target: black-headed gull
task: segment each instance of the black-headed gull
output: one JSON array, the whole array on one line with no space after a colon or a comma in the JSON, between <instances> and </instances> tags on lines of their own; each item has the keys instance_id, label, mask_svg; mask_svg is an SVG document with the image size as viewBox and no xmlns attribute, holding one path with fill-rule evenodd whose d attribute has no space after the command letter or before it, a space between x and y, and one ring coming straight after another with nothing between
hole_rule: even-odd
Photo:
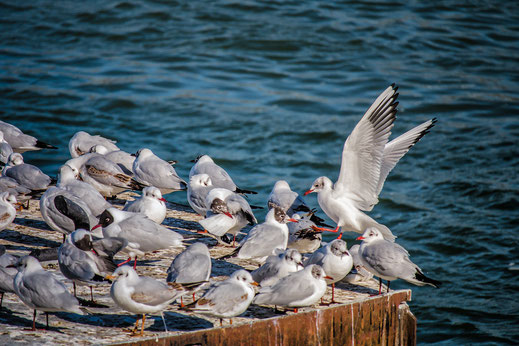
<instances>
[{"instance_id":1,"label":"black-headed gull","mask_svg":"<svg viewBox=\"0 0 519 346\"><path fill-rule=\"evenodd\" d=\"M45 190L51 182L51 178L40 170L39 168L33 165L25 163L21 154L15 152L9 156L8 163L3 169L2 174L15 180L21 185L33 191Z\"/></svg>"},{"instance_id":2,"label":"black-headed gull","mask_svg":"<svg viewBox=\"0 0 519 346\"><path fill-rule=\"evenodd\" d=\"M79 131L74 134L69 141L69 151L72 158L76 158L87 153L89 153L91 148L97 145L101 145L105 147L108 151L115 151L120 149L115 145L116 141L111 140L98 135L91 135L84 131Z\"/></svg>"},{"instance_id":3,"label":"black-headed gull","mask_svg":"<svg viewBox=\"0 0 519 346\"><path fill-rule=\"evenodd\" d=\"M154 186L160 189L161 193L164 195L176 191L187 190L187 183L179 177L175 170L171 165L154 154L150 149L142 148L136 154L136 158L133 164L133 170L135 179L141 183L148 186Z\"/></svg>"},{"instance_id":4,"label":"black-headed gull","mask_svg":"<svg viewBox=\"0 0 519 346\"><path fill-rule=\"evenodd\" d=\"M201 155L194 160L195 163L192 167L189 174L190 179L193 175L202 174L208 174L211 178L212 183L214 187L223 188L227 189L234 192L241 194L257 194L257 192L248 190L240 189L234 182L230 176L223 168L216 164L210 156L206 155Z\"/></svg>"},{"instance_id":5,"label":"black-headed gull","mask_svg":"<svg viewBox=\"0 0 519 346\"><path fill-rule=\"evenodd\" d=\"M10 254L6 252L6 247L0 244L0 292L1 296L0 301L0 309L2 305L4 293L15 293L13 284L14 278L18 272L13 266L18 262L19 258Z\"/></svg>"},{"instance_id":6,"label":"black-headed gull","mask_svg":"<svg viewBox=\"0 0 519 346\"><path fill-rule=\"evenodd\" d=\"M240 195L227 189L221 188L213 188L208 194L206 198L206 204L209 208L206 214L206 218L199 221L206 231L212 234L218 238L223 236L226 233L232 234L234 238L239 231L248 224L258 223L247 200Z\"/></svg>"},{"instance_id":7,"label":"black-headed gull","mask_svg":"<svg viewBox=\"0 0 519 346\"><path fill-rule=\"evenodd\" d=\"M253 302L258 305L270 305L290 307L295 308L294 310L297 314L297 308L301 307L310 306L319 301L325 295L327 284L325 280L331 278L327 277L323 269L318 265L312 264L299 271L292 273L281 279L274 285L261 288L255 298Z\"/></svg>"},{"instance_id":8,"label":"black-headed gull","mask_svg":"<svg viewBox=\"0 0 519 346\"><path fill-rule=\"evenodd\" d=\"M351 271L353 264L352 258L348 251L346 242L341 239L336 239L327 244L327 245L316 251L311 255L308 258L305 262L305 266L312 264L317 264L321 266L327 275L333 279L327 279L326 282L332 285L332 299L330 304L335 303L334 298L334 293L335 283L341 280Z\"/></svg>"},{"instance_id":9,"label":"black-headed gull","mask_svg":"<svg viewBox=\"0 0 519 346\"><path fill-rule=\"evenodd\" d=\"M52 273L44 270L38 260L31 256L24 256L14 265L18 270L13 282L15 292L25 305L34 310L32 328L32 330L36 330L35 326L36 310L44 311L47 315L47 329L48 327L48 312L66 311L82 315L85 313L80 308L78 300L70 293L65 285Z\"/></svg>"},{"instance_id":10,"label":"black-headed gull","mask_svg":"<svg viewBox=\"0 0 519 346\"><path fill-rule=\"evenodd\" d=\"M394 241L395 237L388 227L377 222L362 211L370 211L378 202L378 197L387 176L402 156L434 126L435 119L430 120L412 129L388 143L388 139L396 117L397 97L397 88L393 84L380 95L366 112L344 143L341 166L339 177L335 184L327 177L323 176L316 179L309 190L304 195L317 191L319 204L323 210L338 226L333 230L324 228L319 228L324 231L338 232L343 227L339 239L343 230L361 233L368 227L375 227L380 230L386 239Z\"/></svg>"},{"instance_id":11,"label":"black-headed gull","mask_svg":"<svg viewBox=\"0 0 519 346\"><path fill-rule=\"evenodd\" d=\"M185 307L186 310L201 314L205 314L220 318L220 326L223 318L229 318L232 325L232 317L240 315L247 310L254 297L255 293L253 286L258 284L253 281L250 273L242 269L233 273L228 279L214 283L204 294L201 298Z\"/></svg>"},{"instance_id":12,"label":"black-headed gull","mask_svg":"<svg viewBox=\"0 0 519 346\"><path fill-rule=\"evenodd\" d=\"M418 286L430 285L437 288L441 285L441 282L432 279L425 276L420 268L410 260L408 251L398 244L384 239L380 231L374 227L370 227L364 232L362 236L358 237L357 240L362 240L359 250L359 254L365 268L379 278L379 294L381 294L382 279L387 280L387 291L389 292L390 281L401 279Z\"/></svg>"},{"instance_id":13,"label":"black-headed gull","mask_svg":"<svg viewBox=\"0 0 519 346\"><path fill-rule=\"evenodd\" d=\"M293 272L303 269L302 256L296 249L287 249L285 250L277 250L275 255L269 256L264 264L259 268L251 272L254 281L263 287L273 285L282 278Z\"/></svg>"},{"instance_id":14,"label":"black-headed gull","mask_svg":"<svg viewBox=\"0 0 519 346\"><path fill-rule=\"evenodd\" d=\"M18 153L22 153L26 151L31 151L43 149L58 149L51 145L44 142L40 141L34 137L23 133L20 129L13 125L2 121L0 121L0 130L3 134L4 140L12 147L13 151Z\"/></svg>"},{"instance_id":15,"label":"black-headed gull","mask_svg":"<svg viewBox=\"0 0 519 346\"><path fill-rule=\"evenodd\" d=\"M297 222L297 220L290 218L281 208L273 207L267 214L264 222L253 227L246 236L240 243L239 247L230 254L221 258L235 257L243 259L254 259L261 263L265 261L268 256L275 254L276 249L285 250L288 242L288 231L287 222Z\"/></svg>"},{"instance_id":16,"label":"black-headed gull","mask_svg":"<svg viewBox=\"0 0 519 346\"><path fill-rule=\"evenodd\" d=\"M120 267L111 275L107 276L107 278L114 281L110 290L110 294L115 303L121 308L125 310L142 316L142 323L140 333L136 334L140 317L138 317L134 328L131 334L142 336L144 332L145 315L147 314L160 312L166 332L167 328L162 311L168 307L168 305L182 295L189 293L191 289L200 285L202 283L190 284L166 283L149 277L139 276L135 270L129 266L125 265Z\"/></svg>"},{"instance_id":17,"label":"black-headed gull","mask_svg":"<svg viewBox=\"0 0 519 346\"><path fill-rule=\"evenodd\" d=\"M0 231L3 230L11 224L14 220L16 216L16 209L14 206L17 202L16 197L8 192L2 192L0 195Z\"/></svg>"},{"instance_id":18,"label":"black-headed gull","mask_svg":"<svg viewBox=\"0 0 519 346\"><path fill-rule=\"evenodd\" d=\"M125 205L123 209L125 211L140 213L159 224L163 222L166 216L166 201L163 197L159 189L153 186L150 186L143 189L142 194L140 197L133 201L128 201Z\"/></svg>"},{"instance_id":19,"label":"black-headed gull","mask_svg":"<svg viewBox=\"0 0 519 346\"><path fill-rule=\"evenodd\" d=\"M301 253L311 253L318 249L321 245L322 237L322 232L315 229L317 226L311 219L312 212L308 213L299 212L293 214L292 218L298 221L297 223L292 222L287 224L289 231L289 238L287 246L289 248L296 249Z\"/></svg>"}]
</instances>

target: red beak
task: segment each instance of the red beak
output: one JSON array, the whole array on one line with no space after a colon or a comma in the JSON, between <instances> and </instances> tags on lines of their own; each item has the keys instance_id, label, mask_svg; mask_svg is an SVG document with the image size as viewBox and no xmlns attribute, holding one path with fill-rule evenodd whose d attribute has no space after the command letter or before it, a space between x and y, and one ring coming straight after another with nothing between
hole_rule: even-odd
<instances>
[{"instance_id":1,"label":"red beak","mask_svg":"<svg viewBox=\"0 0 519 346\"><path fill-rule=\"evenodd\" d=\"M304 193L304 197L305 196L315 191L312 189L310 189L308 190Z\"/></svg>"},{"instance_id":2,"label":"red beak","mask_svg":"<svg viewBox=\"0 0 519 346\"><path fill-rule=\"evenodd\" d=\"M298 220L291 218L287 220L290 222L293 222L298 223Z\"/></svg>"},{"instance_id":3,"label":"red beak","mask_svg":"<svg viewBox=\"0 0 519 346\"><path fill-rule=\"evenodd\" d=\"M224 212L224 214L232 219L233 217L230 213L226 212Z\"/></svg>"},{"instance_id":4,"label":"red beak","mask_svg":"<svg viewBox=\"0 0 519 346\"><path fill-rule=\"evenodd\" d=\"M159 200L163 202L167 202L166 201L162 196Z\"/></svg>"},{"instance_id":5,"label":"red beak","mask_svg":"<svg viewBox=\"0 0 519 346\"><path fill-rule=\"evenodd\" d=\"M329 280L333 280L333 278L329 276L324 276L324 278Z\"/></svg>"},{"instance_id":6,"label":"red beak","mask_svg":"<svg viewBox=\"0 0 519 346\"><path fill-rule=\"evenodd\" d=\"M100 224L98 224L92 228L91 231L93 231L98 228L103 226Z\"/></svg>"},{"instance_id":7,"label":"red beak","mask_svg":"<svg viewBox=\"0 0 519 346\"><path fill-rule=\"evenodd\" d=\"M362 240L366 239L362 236L360 236L355 239L357 240Z\"/></svg>"}]
</instances>

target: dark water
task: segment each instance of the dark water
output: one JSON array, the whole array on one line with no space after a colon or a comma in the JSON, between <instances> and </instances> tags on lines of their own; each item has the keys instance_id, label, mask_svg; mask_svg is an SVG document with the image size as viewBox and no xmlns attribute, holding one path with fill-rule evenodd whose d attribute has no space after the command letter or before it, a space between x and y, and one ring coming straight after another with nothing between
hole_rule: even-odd
<instances>
[{"instance_id":1,"label":"dark water","mask_svg":"<svg viewBox=\"0 0 519 346\"><path fill-rule=\"evenodd\" d=\"M393 81L400 85L400 114L393 132L397 135L432 117L438 117L438 125L404 158L390 176L371 215L391 228L424 271L445 284L441 289L413 287L412 309L418 319L419 343L462 344L484 342L490 344L517 343L519 336L518 272L509 270L510 262L519 262L518 246L519 80L519 1L432 2L434 6L420 1L349 1L341 2L267 1L87 1L2 1L0 23L0 117L57 146L61 150L25 154L27 160L53 176L68 157L67 140L79 129L116 139L120 147L130 152L147 146L162 158L178 160L177 171L187 179L191 158L206 152L230 172L241 187L261 191L250 203L264 204L274 182L282 177L301 193L321 174L337 179L343 142L374 98ZM185 193L169 194L169 200L186 203ZM395 283L394 288L411 287L405 283ZM315 195L306 200L317 207ZM355 234L346 238L351 246Z\"/></svg>"}]
</instances>

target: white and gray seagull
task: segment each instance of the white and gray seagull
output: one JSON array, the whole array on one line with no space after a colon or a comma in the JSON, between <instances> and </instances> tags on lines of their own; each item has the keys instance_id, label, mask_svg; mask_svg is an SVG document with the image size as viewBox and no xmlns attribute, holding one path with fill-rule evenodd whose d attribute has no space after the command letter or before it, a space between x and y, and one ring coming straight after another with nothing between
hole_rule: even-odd
<instances>
[{"instance_id":1,"label":"white and gray seagull","mask_svg":"<svg viewBox=\"0 0 519 346\"><path fill-rule=\"evenodd\" d=\"M190 176L189 181L187 187L187 198L188 202L195 212L202 216L206 216L208 210L210 210L210 205L208 206L206 202L207 196L211 190L215 188L212 184L211 177L207 174L203 173Z\"/></svg>"},{"instance_id":2,"label":"white and gray seagull","mask_svg":"<svg viewBox=\"0 0 519 346\"><path fill-rule=\"evenodd\" d=\"M61 311L70 312L82 315L84 314L80 307L77 299L70 293L65 285L52 273L44 270L38 260L31 256L24 256L14 265L18 270L13 282L15 292L25 305L34 310L32 328L31 330L36 330L35 325L36 314L37 310L44 311L47 315L47 329L48 327L48 312L56 312Z\"/></svg>"},{"instance_id":3,"label":"white and gray seagull","mask_svg":"<svg viewBox=\"0 0 519 346\"><path fill-rule=\"evenodd\" d=\"M12 194L8 192L2 192L0 195L0 231L8 227L14 220L16 216L16 209L14 206L17 202L16 197Z\"/></svg>"},{"instance_id":4,"label":"white and gray seagull","mask_svg":"<svg viewBox=\"0 0 519 346\"><path fill-rule=\"evenodd\" d=\"M259 268L251 272L253 278L261 287L270 286L274 284L282 278L290 274L290 273L298 271L304 268L302 261L302 255L295 249L287 249L285 250L275 250L276 254L268 257L265 263Z\"/></svg>"},{"instance_id":5,"label":"white and gray seagull","mask_svg":"<svg viewBox=\"0 0 519 346\"><path fill-rule=\"evenodd\" d=\"M379 278L379 294L381 294L382 280L388 280L387 291L388 293L390 282L397 279L401 279L418 286L430 285L437 288L441 285L441 282L425 276L420 268L410 260L408 251L398 244L384 239L380 231L373 227L369 227L357 240L362 240L359 250L359 254L364 267L371 273Z\"/></svg>"},{"instance_id":6,"label":"white and gray seagull","mask_svg":"<svg viewBox=\"0 0 519 346\"><path fill-rule=\"evenodd\" d=\"M127 201L123 209L125 211L140 213L146 216L158 224L160 224L165 220L167 210L166 205L166 201L163 197L159 189L153 186L149 186L144 188L140 197L133 201Z\"/></svg>"},{"instance_id":7,"label":"white and gray seagull","mask_svg":"<svg viewBox=\"0 0 519 346\"><path fill-rule=\"evenodd\" d=\"M0 130L3 134L4 139L12 148L14 152L18 153L22 153L27 151L31 151L45 149L58 149L51 145L41 141L34 137L23 133L20 129L13 125L2 121L0 121Z\"/></svg>"},{"instance_id":8,"label":"white and gray seagull","mask_svg":"<svg viewBox=\"0 0 519 346\"><path fill-rule=\"evenodd\" d=\"M366 112L344 143L341 166L339 177L335 184L327 177L323 176L316 179L309 190L304 195L317 191L319 204L323 210L337 225L336 229L319 228L323 231L337 232L342 228L339 238L344 230L361 233L368 227L375 227L381 231L385 238L392 241L396 238L386 226L377 222L363 211L370 211L378 202L378 196L389 173L410 148L424 136L434 124L436 120L432 119L412 129L388 143L397 110L397 88L393 84L380 95Z\"/></svg>"},{"instance_id":9,"label":"white and gray seagull","mask_svg":"<svg viewBox=\"0 0 519 346\"><path fill-rule=\"evenodd\" d=\"M90 152L91 148L97 145L101 145L105 147L108 151L115 151L120 149L115 145L116 141L108 139L98 135L91 135L84 131L79 131L74 134L69 141L69 151L72 158L76 158Z\"/></svg>"},{"instance_id":10,"label":"white and gray seagull","mask_svg":"<svg viewBox=\"0 0 519 346\"><path fill-rule=\"evenodd\" d=\"M332 284L332 298L329 304L335 303L334 296L335 283L341 280L351 271L353 264L352 256L349 253L347 249L347 245L345 241L341 239L336 239L327 244L327 245L316 251L305 261L305 266L312 264L317 264L321 266L327 275L333 279L326 279L327 284Z\"/></svg>"},{"instance_id":11,"label":"white and gray seagull","mask_svg":"<svg viewBox=\"0 0 519 346\"><path fill-rule=\"evenodd\" d=\"M235 184L233 180L227 172L221 167L215 163L212 158L208 155L201 155L194 160L195 163L192 167L189 174L190 179L193 175L202 174L208 174L211 178L212 183L214 187L223 188L227 189L233 192L241 194L258 194L254 191L241 189Z\"/></svg>"},{"instance_id":12,"label":"white and gray seagull","mask_svg":"<svg viewBox=\"0 0 519 346\"><path fill-rule=\"evenodd\" d=\"M3 169L2 174L15 180L21 185L33 191L42 191L46 189L51 182L51 178L40 170L39 168L33 165L25 163L22 154L14 152L9 156L8 163Z\"/></svg>"},{"instance_id":13,"label":"white and gray seagull","mask_svg":"<svg viewBox=\"0 0 519 346\"><path fill-rule=\"evenodd\" d=\"M160 189L161 193L164 195L176 191L187 190L187 184L184 180L180 178L171 164L163 160L154 154L150 149L142 148L136 154L136 158L133 164L133 170L135 179L141 183L148 186L154 186Z\"/></svg>"},{"instance_id":14,"label":"white and gray seagull","mask_svg":"<svg viewBox=\"0 0 519 346\"><path fill-rule=\"evenodd\" d=\"M298 221L297 223L292 222L287 224L289 231L289 238L287 248L297 249L301 253L311 253L318 249L321 245L322 239L322 231L316 230L316 224L311 219L312 212L308 213L300 212L292 214L292 218Z\"/></svg>"}]
</instances>

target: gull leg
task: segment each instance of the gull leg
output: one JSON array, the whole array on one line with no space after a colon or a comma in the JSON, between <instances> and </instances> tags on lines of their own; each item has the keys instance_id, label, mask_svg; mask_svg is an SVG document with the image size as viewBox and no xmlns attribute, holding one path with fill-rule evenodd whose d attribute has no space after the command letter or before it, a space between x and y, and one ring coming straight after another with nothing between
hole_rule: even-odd
<instances>
[{"instance_id":1,"label":"gull leg","mask_svg":"<svg viewBox=\"0 0 519 346\"><path fill-rule=\"evenodd\" d=\"M74 295L77 299L76 290L76 286L75 282L73 282L73 287Z\"/></svg>"},{"instance_id":2,"label":"gull leg","mask_svg":"<svg viewBox=\"0 0 519 346\"><path fill-rule=\"evenodd\" d=\"M339 231L340 227L338 224L337 227L334 229L325 228L323 227L311 226L312 229L317 232L323 232L325 231L337 233Z\"/></svg>"},{"instance_id":3,"label":"gull leg","mask_svg":"<svg viewBox=\"0 0 519 346\"><path fill-rule=\"evenodd\" d=\"M93 288L94 287L90 286L91 296L91 302L94 302L93 295Z\"/></svg>"},{"instance_id":4,"label":"gull leg","mask_svg":"<svg viewBox=\"0 0 519 346\"><path fill-rule=\"evenodd\" d=\"M335 285L336 284L332 283L332 299L330 303L331 304L337 303L334 299L334 291Z\"/></svg>"},{"instance_id":5,"label":"gull leg","mask_svg":"<svg viewBox=\"0 0 519 346\"><path fill-rule=\"evenodd\" d=\"M28 329L28 328L24 330L30 331L34 331L36 330L35 323L35 322L37 311L38 310L34 309L33 316L33 318L32 329Z\"/></svg>"},{"instance_id":6,"label":"gull leg","mask_svg":"<svg viewBox=\"0 0 519 346\"><path fill-rule=\"evenodd\" d=\"M64 243L66 239L66 235L64 233L63 235L62 242Z\"/></svg>"},{"instance_id":7,"label":"gull leg","mask_svg":"<svg viewBox=\"0 0 519 346\"><path fill-rule=\"evenodd\" d=\"M126 261L122 262L121 263L117 265L119 267L125 264L130 262L131 260L131 258L128 258Z\"/></svg>"},{"instance_id":8,"label":"gull leg","mask_svg":"<svg viewBox=\"0 0 519 346\"><path fill-rule=\"evenodd\" d=\"M136 269L137 261L137 255L134 260L133 270L134 269L135 270Z\"/></svg>"},{"instance_id":9,"label":"gull leg","mask_svg":"<svg viewBox=\"0 0 519 346\"><path fill-rule=\"evenodd\" d=\"M193 301L195 301L195 292L192 293Z\"/></svg>"},{"instance_id":10,"label":"gull leg","mask_svg":"<svg viewBox=\"0 0 519 346\"><path fill-rule=\"evenodd\" d=\"M163 322L165 330L165 332L168 332L167 326L164 318L163 312L161 310L161 315Z\"/></svg>"},{"instance_id":11,"label":"gull leg","mask_svg":"<svg viewBox=\"0 0 519 346\"><path fill-rule=\"evenodd\" d=\"M183 304L183 300L182 296L180 297L181 299L180 307L184 307L186 305Z\"/></svg>"},{"instance_id":12,"label":"gull leg","mask_svg":"<svg viewBox=\"0 0 519 346\"><path fill-rule=\"evenodd\" d=\"M340 232L339 236L335 239L341 239L343 234L343 232Z\"/></svg>"},{"instance_id":13,"label":"gull leg","mask_svg":"<svg viewBox=\"0 0 519 346\"><path fill-rule=\"evenodd\" d=\"M389 291L390 281L387 281L387 293L389 293Z\"/></svg>"},{"instance_id":14,"label":"gull leg","mask_svg":"<svg viewBox=\"0 0 519 346\"><path fill-rule=\"evenodd\" d=\"M378 292L379 296L381 294L382 284L382 280L383 279L379 278L379 294Z\"/></svg>"},{"instance_id":15,"label":"gull leg","mask_svg":"<svg viewBox=\"0 0 519 346\"><path fill-rule=\"evenodd\" d=\"M223 324L223 320L224 319L220 318L220 325L222 328Z\"/></svg>"},{"instance_id":16,"label":"gull leg","mask_svg":"<svg viewBox=\"0 0 519 346\"><path fill-rule=\"evenodd\" d=\"M230 323L232 326L232 318L230 318Z\"/></svg>"},{"instance_id":17,"label":"gull leg","mask_svg":"<svg viewBox=\"0 0 519 346\"><path fill-rule=\"evenodd\" d=\"M145 314L143 314L142 323L140 336L143 336L144 325L145 321Z\"/></svg>"}]
</instances>

